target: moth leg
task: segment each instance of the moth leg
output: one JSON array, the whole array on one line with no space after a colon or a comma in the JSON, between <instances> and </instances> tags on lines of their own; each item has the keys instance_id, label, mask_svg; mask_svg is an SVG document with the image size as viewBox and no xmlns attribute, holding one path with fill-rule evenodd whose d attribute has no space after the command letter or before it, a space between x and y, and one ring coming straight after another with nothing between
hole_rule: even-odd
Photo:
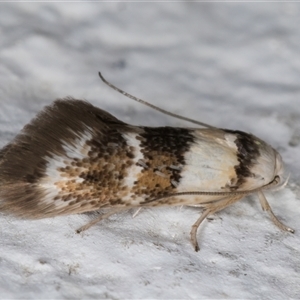
<instances>
[{"instance_id":1,"label":"moth leg","mask_svg":"<svg viewBox=\"0 0 300 300\"><path fill-rule=\"evenodd\" d=\"M258 194L259 199L263 210L268 212L274 224L281 229L281 230L286 231L293 233L295 232L295 230L285 225L281 222L278 219L274 214L265 196L262 191L259 191Z\"/></svg>"},{"instance_id":2,"label":"moth leg","mask_svg":"<svg viewBox=\"0 0 300 300\"><path fill-rule=\"evenodd\" d=\"M192 226L190 234L191 236L191 241L194 248L197 253L200 249L197 240L197 231L200 225L203 221L204 220L213 212L207 208L198 219Z\"/></svg>"},{"instance_id":3,"label":"moth leg","mask_svg":"<svg viewBox=\"0 0 300 300\"><path fill-rule=\"evenodd\" d=\"M132 214L132 218L134 218L138 215L142 208L143 207L138 207L140 208L137 208L135 212Z\"/></svg>"},{"instance_id":4,"label":"moth leg","mask_svg":"<svg viewBox=\"0 0 300 300\"><path fill-rule=\"evenodd\" d=\"M219 200L220 201L213 202L206 205L205 209L200 217L192 226L191 233L190 231L192 245L197 253L200 249L197 240L197 231L201 223L210 215L225 208L243 197L243 196L238 195L240 196L231 197Z\"/></svg>"},{"instance_id":5,"label":"moth leg","mask_svg":"<svg viewBox=\"0 0 300 300\"><path fill-rule=\"evenodd\" d=\"M76 230L76 233L81 233L81 232L86 230L100 221L109 217L112 215L124 210L124 208L115 208L108 212L108 213L101 215L88 223L85 225L81 227Z\"/></svg>"}]
</instances>

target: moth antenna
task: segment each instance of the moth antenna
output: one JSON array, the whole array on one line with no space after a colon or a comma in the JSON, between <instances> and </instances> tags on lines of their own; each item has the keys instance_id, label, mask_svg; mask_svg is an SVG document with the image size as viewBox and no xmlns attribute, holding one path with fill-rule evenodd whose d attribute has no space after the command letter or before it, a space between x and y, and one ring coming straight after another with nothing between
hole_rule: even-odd
<instances>
[{"instance_id":1,"label":"moth antenna","mask_svg":"<svg viewBox=\"0 0 300 300\"><path fill-rule=\"evenodd\" d=\"M210 128L216 128L216 127L209 125L205 123L194 120L168 111L158 107L146 101L136 97L120 89L106 80L102 75L101 72L98 72L99 76L104 83L106 84L114 90L115 90L127 97L133 100L143 104L149 107L162 113L173 117L179 119L192 123L205 127Z\"/></svg>"},{"instance_id":2,"label":"moth antenna","mask_svg":"<svg viewBox=\"0 0 300 300\"><path fill-rule=\"evenodd\" d=\"M262 189L260 188L258 189L257 189L249 191L244 191L224 192L210 192L202 191L204 192L199 191L195 191L183 192L173 193L165 195L143 202L142 205L146 205L153 202L168 198L182 196L195 196L199 195L206 196L222 196L226 197L238 195L247 195L257 191L258 190ZM210 203L213 201L210 201L206 202L201 202L201 204L205 204ZM221 200L213 200L216 201L216 202Z\"/></svg>"},{"instance_id":3,"label":"moth antenna","mask_svg":"<svg viewBox=\"0 0 300 300\"><path fill-rule=\"evenodd\" d=\"M196 195L215 196L223 196L228 197L233 196L246 195L244 196L251 194L255 192L259 192L262 190L270 189L271 188L278 185L280 178L279 176L275 176L273 180L269 183L261 187L255 189L244 191L239 191L219 192L198 191L193 191L183 192L173 193L165 195L149 200L148 200L141 204L147 205L149 203L172 197L185 196L191 195L196 196ZM213 201L210 201L206 203L210 203ZM207 204L203 202L202 202L201 204ZM214 200L217 201L221 201L219 200Z\"/></svg>"}]
</instances>

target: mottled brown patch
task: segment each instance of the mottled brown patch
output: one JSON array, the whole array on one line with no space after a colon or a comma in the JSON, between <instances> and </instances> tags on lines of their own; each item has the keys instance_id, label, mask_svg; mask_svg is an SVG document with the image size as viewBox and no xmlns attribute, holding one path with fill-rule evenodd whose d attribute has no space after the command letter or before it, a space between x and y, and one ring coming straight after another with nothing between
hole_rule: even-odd
<instances>
[{"instance_id":1,"label":"mottled brown patch","mask_svg":"<svg viewBox=\"0 0 300 300\"><path fill-rule=\"evenodd\" d=\"M66 180L57 182L56 185L61 191L59 194L64 201L70 201L69 205L73 205L80 202L87 203L93 207L99 209L104 205L108 204L113 205L121 205L125 203L119 198L120 191L127 191L123 184L124 177L128 176L128 169L123 167L124 164L129 167L133 164L132 159L133 155L132 150L126 143L126 141L122 136L119 131L112 129L108 129L105 135L94 136L91 140L87 141L84 147L88 146L87 156L80 160L76 158L64 167L59 169L62 177L66 178Z\"/></svg>"},{"instance_id":2,"label":"mottled brown patch","mask_svg":"<svg viewBox=\"0 0 300 300\"><path fill-rule=\"evenodd\" d=\"M144 196L144 201L172 193L176 192L176 186L172 184L172 180L179 183L181 178L180 172L180 166L185 165L184 154L189 150L190 145L193 141L193 137L188 129L167 127L160 127L156 128L143 128L144 132L139 135L141 151L144 155L143 162L148 168L144 168L138 177L132 190L137 198L139 196ZM173 166L178 166L178 168L174 168Z\"/></svg>"}]
</instances>

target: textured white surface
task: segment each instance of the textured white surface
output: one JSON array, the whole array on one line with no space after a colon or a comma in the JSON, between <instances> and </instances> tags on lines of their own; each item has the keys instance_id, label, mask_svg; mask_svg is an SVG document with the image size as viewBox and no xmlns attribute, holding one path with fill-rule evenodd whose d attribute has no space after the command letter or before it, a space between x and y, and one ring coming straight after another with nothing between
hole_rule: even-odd
<instances>
[{"instance_id":1,"label":"textured white surface","mask_svg":"<svg viewBox=\"0 0 300 300\"><path fill-rule=\"evenodd\" d=\"M0 298L52 299L147 298L230 298L273 299L300 298L300 160L300 102L299 98L300 56L300 3L176 3L0 3L0 146L4 145L45 105L59 97L71 96L88 100L126 122L154 126L162 125L185 126L189 124L167 117L129 100L106 87L96 75L99 70L114 84L135 95L174 112L217 126L251 132L274 146L282 155L291 178L287 188L267 196L274 211L284 222L296 230L294 235L279 231L262 211L256 197L249 197L216 215L213 219L204 223L199 233L201 252L193 252L189 236L190 227L200 214L197 208L166 208L144 209L133 219L130 213L118 214L96 225L82 235L74 234L76 229L91 219L88 215L77 215L36 221L18 220L6 215L0 214Z\"/></svg>"}]
</instances>

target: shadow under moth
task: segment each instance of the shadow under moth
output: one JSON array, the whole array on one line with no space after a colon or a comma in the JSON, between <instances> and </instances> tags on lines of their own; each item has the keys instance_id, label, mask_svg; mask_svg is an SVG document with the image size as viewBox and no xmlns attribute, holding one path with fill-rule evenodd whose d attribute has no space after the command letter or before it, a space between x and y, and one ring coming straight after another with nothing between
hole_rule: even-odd
<instances>
[{"instance_id":1,"label":"shadow under moth","mask_svg":"<svg viewBox=\"0 0 300 300\"><path fill-rule=\"evenodd\" d=\"M34 219L97 211L105 208L109 210L76 231L80 232L87 229L101 220L121 211L136 208L160 206L177 206L186 205L203 207L203 212L191 228L191 241L195 251L199 250L196 236L199 225L210 215L221 210L253 192L258 195L262 208L269 213L274 223L281 229L290 232L295 231L280 222L273 213L264 195L265 190L284 187L288 181L283 179L283 163L280 154L266 143L253 135L240 131L221 129L167 112L129 94L106 81L100 73L99 74L104 83L126 96L169 115L189 121L201 126L201 128L155 127L132 126L119 120L107 112L84 101L69 98L56 100L51 105L46 107L7 145L0 152L0 212L9 213L22 218Z\"/></svg>"}]
</instances>

